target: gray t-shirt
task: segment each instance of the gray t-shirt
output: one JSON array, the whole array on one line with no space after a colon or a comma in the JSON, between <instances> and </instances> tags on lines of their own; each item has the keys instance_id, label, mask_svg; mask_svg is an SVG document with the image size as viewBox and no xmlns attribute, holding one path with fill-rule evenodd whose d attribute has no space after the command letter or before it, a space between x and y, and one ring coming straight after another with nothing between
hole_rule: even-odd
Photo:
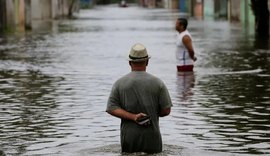
<instances>
[{"instance_id":1,"label":"gray t-shirt","mask_svg":"<svg viewBox=\"0 0 270 156\"><path fill-rule=\"evenodd\" d=\"M144 113L150 116L152 124L146 127L145 126L141 126L134 122L134 121L122 119L121 122L121 142L122 152L143 152L154 153L162 151L162 142L161 135L159 127L159 114L160 110L171 107L172 103L167 89L164 83L158 78L146 72L142 71L133 71L116 81L112 88L112 90L108 100L107 107L107 111L111 111L120 108L132 113Z\"/></svg>"}]
</instances>

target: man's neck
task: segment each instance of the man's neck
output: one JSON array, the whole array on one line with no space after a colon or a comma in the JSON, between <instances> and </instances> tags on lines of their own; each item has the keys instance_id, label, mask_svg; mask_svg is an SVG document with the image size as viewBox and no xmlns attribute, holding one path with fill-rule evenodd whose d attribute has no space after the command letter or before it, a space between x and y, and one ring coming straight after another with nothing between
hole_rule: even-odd
<instances>
[{"instance_id":1,"label":"man's neck","mask_svg":"<svg viewBox=\"0 0 270 156\"><path fill-rule=\"evenodd\" d=\"M181 33L187 30L180 30L177 32Z\"/></svg>"},{"instance_id":2,"label":"man's neck","mask_svg":"<svg viewBox=\"0 0 270 156\"><path fill-rule=\"evenodd\" d=\"M132 67L131 70L134 71L146 71L146 67Z\"/></svg>"}]
</instances>

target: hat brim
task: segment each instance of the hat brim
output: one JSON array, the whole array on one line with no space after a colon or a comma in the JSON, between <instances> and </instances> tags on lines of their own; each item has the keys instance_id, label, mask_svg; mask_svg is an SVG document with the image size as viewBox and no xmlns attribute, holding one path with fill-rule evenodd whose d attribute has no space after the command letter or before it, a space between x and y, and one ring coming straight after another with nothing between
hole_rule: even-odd
<instances>
[{"instance_id":1,"label":"hat brim","mask_svg":"<svg viewBox=\"0 0 270 156\"><path fill-rule=\"evenodd\" d=\"M152 57L148 55L148 57L147 58L137 59L130 59L128 56L127 60L133 62L140 62L145 61L151 58Z\"/></svg>"}]
</instances>

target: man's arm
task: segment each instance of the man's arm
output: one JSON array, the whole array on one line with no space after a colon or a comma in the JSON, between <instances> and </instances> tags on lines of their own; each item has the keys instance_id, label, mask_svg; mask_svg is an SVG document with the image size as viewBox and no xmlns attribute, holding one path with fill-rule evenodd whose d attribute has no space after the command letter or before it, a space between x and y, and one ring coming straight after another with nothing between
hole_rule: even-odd
<instances>
[{"instance_id":1,"label":"man's arm","mask_svg":"<svg viewBox=\"0 0 270 156\"><path fill-rule=\"evenodd\" d=\"M187 49L189 53L190 58L194 60L195 62L196 60L195 53L193 47L191 38L187 35L184 36L182 42L183 40L183 43Z\"/></svg>"},{"instance_id":2,"label":"man's arm","mask_svg":"<svg viewBox=\"0 0 270 156\"><path fill-rule=\"evenodd\" d=\"M138 119L144 116L146 116L146 114L142 113L134 114L126 111L123 109L119 108L114 110L108 111L107 111L108 113L116 117L123 119L131 120L135 122L137 122Z\"/></svg>"},{"instance_id":3,"label":"man's arm","mask_svg":"<svg viewBox=\"0 0 270 156\"><path fill-rule=\"evenodd\" d=\"M169 108L162 109L159 113L159 116L162 117L169 115L171 111L171 110L170 106Z\"/></svg>"}]
</instances>

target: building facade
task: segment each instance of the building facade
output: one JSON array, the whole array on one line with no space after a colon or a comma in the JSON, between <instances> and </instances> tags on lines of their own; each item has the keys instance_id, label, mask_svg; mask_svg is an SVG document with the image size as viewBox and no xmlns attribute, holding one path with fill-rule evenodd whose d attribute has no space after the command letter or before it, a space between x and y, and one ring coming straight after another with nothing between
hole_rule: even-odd
<instances>
[{"instance_id":1,"label":"building facade","mask_svg":"<svg viewBox=\"0 0 270 156\"><path fill-rule=\"evenodd\" d=\"M26 29L31 29L32 27L32 22L35 20L42 20L55 19L60 18L64 16L67 16L79 10L79 0L0 0L0 30L11 31L23 31Z\"/></svg>"},{"instance_id":2,"label":"building facade","mask_svg":"<svg viewBox=\"0 0 270 156\"><path fill-rule=\"evenodd\" d=\"M177 9L181 12L186 13L191 17L194 17L198 19L207 19L205 20L211 19L209 20L218 19L222 19L226 20L235 21L254 24L255 17L254 16L252 10L250 6L251 2L251 0L161 0L160 4L162 4L162 7L170 9ZM143 6L150 7L148 6L155 7L156 7L157 1L153 0L140 0L139 3ZM268 5L270 6L270 1L268 1Z\"/></svg>"}]
</instances>

